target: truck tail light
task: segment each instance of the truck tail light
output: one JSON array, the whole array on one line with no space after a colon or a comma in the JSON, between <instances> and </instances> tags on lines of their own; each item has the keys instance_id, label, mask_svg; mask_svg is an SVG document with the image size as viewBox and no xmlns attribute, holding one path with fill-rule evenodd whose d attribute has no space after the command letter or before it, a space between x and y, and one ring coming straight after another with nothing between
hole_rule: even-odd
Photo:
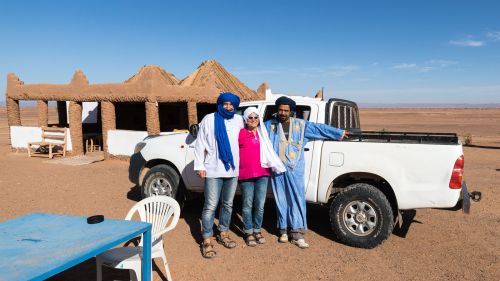
<instances>
[{"instance_id":1,"label":"truck tail light","mask_svg":"<svg viewBox=\"0 0 500 281\"><path fill-rule=\"evenodd\" d=\"M457 189L461 188L462 184L463 175L464 161L464 156L462 155L458 157L454 165L451 177L449 184L449 188L452 189Z\"/></svg>"}]
</instances>

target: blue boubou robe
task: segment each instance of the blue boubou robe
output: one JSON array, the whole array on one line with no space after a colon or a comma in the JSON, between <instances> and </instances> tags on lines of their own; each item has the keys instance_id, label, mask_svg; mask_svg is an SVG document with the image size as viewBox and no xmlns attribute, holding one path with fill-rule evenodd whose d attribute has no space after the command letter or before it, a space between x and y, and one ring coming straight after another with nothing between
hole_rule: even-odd
<instances>
[{"instance_id":1,"label":"blue boubou robe","mask_svg":"<svg viewBox=\"0 0 500 281\"><path fill-rule=\"evenodd\" d=\"M289 138L286 139L281 125L278 120L274 119L268 120L265 125L269 133L270 140L276 152L287 168L286 172L279 174L272 173L271 177L273 192L277 206L278 228L283 229L290 228L294 230L303 229L307 229L304 169L305 164L304 157L304 147L309 140L328 139L332 139L339 140L342 136L344 131L340 129L323 124L314 123L300 119L290 118Z\"/></svg>"}]
</instances>

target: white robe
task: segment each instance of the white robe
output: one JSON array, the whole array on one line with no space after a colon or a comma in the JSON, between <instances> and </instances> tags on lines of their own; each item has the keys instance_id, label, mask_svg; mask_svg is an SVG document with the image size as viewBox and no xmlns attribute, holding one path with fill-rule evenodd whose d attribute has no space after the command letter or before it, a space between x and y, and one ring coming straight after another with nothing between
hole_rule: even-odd
<instances>
[{"instance_id":1,"label":"white robe","mask_svg":"<svg viewBox=\"0 0 500 281\"><path fill-rule=\"evenodd\" d=\"M231 167L227 172L223 163L219 158L219 154L217 146L217 141L215 135L215 127L214 122L215 114L212 113L205 116L199 125L199 130L195 145L194 158L194 170L202 170L206 171L206 177L210 178L231 177L237 177L239 174L239 151L238 138L240 130L244 127L242 116L237 114L236 113L232 119L224 119L226 130L228 137L235 166L234 171Z\"/></svg>"}]
</instances>

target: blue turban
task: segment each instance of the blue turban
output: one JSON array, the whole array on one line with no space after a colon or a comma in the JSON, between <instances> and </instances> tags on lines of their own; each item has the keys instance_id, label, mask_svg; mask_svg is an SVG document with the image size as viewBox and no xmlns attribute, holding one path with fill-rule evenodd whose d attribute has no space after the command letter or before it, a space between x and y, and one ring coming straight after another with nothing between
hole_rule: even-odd
<instances>
[{"instance_id":1,"label":"blue turban","mask_svg":"<svg viewBox=\"0 0 500 281\"><path fill-rule=\"evenodd\" d=\"M281 105L289 105L291 111L293 111L295 109L296 105L295 101L285 96L282 96L275 101L275 104L278 108Z\"/></svg>"},{"instance_id":2,"label":"blue turban","mask_svg":"<svg viewBox=\"0 0 500 281\"><path fill-rule=\"evenodd\" d=\"M234 171L235 167L233 157L224 121L224 119L233 119L237 107L239 107L240 101L239 97L232 93L228 92L225 92L220 94L217 100L217 110L215 113L214 123L215 131L215 137L216 137L219 155L219 159L224 163L225 168L227 172L231 166ZM229 111L223 108L223 103L230 101L234 108L233 111Z\"/></svg>"}]
</instances>

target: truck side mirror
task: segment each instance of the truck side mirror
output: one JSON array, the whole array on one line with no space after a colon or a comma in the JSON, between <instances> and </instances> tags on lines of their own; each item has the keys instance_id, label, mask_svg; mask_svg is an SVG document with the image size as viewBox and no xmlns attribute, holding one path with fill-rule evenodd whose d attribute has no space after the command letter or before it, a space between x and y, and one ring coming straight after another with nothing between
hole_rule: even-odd
<instances>
[{"instance_id":1,"label":"truck side mirror","mask_svg":"<svg viewBox=\"0 0 500 281\"><path fill-rule=\"evenodd\" d=\"M190 126L189 129L190 134L195 138L197 138L198 133L199 129L199 125L198 124L194 124Z\"/></svg>"}]
</instances>

